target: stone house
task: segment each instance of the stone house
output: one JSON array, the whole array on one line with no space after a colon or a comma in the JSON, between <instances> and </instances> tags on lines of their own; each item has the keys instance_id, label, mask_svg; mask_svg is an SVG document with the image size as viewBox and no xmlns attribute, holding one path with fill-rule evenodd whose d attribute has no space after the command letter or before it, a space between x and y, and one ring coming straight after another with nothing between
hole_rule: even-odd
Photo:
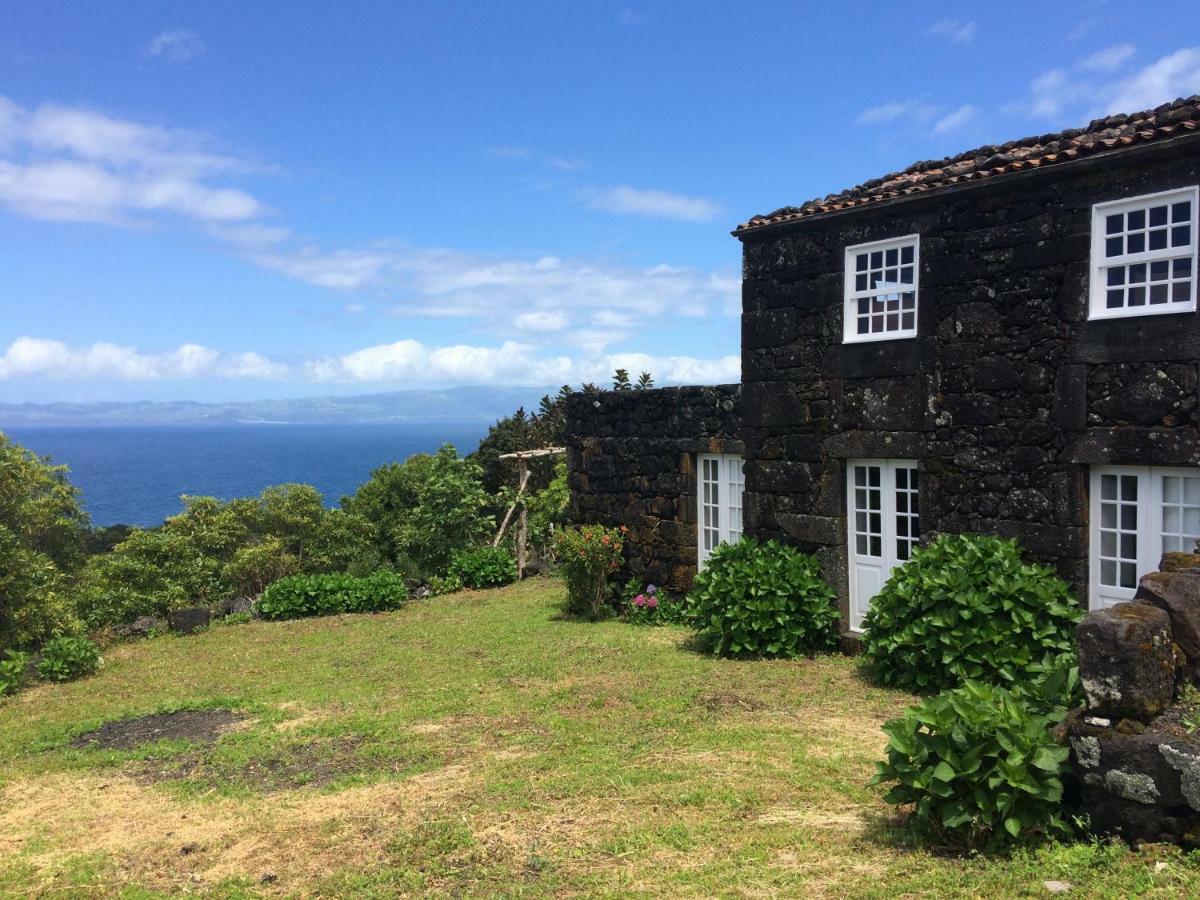
<instances>
[{"instance_id":1,"label":"stone house","mask_svg":"<svg viewBox=\"0 0 1200 900\"><path fill-rule=\"evenodd\" d=\"M1200 96L1140 113L1106 117L1084 128L1022 139L920 164L821 199L754 217L733 231L743 248L742 384L578 395L568 405L568 460L574 514L579 521L629 526L628 567L636 577L683 591L716 543L743 535L784 539L818 555L839 597L845 632L858 631L873 595L918 541L938 532L982 532L1017 537L1029 556L1054 565L1084 604L1097 609L1133 597L1140 574L1154 570L1163 551L1191 549L1200 534L1200 452L1197 386L1200 345L1196 267L1200 170Z\"/></svg>"}]
</instances>

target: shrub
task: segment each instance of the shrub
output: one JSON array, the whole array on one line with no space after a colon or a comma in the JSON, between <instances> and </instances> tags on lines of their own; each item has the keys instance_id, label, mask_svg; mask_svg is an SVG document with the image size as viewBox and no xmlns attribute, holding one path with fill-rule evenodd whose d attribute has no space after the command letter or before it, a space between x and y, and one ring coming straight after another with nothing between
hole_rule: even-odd
<instances>
[{"instance_id":1,"label":"shrub","mask_svg":"<svg viewBox=\"0 0 1200 900\"><path fill-rule=\"evenodd\" d=\"M510 553L505 548L487 546L459 552L454 558L450 568L450 574L457 577L463 585L473 588L482 588L495 587L511 583L517 579L518 575L516 564Z\"/></svg>"},{"instance_id":2,"label":"shrub","mask_svg":"<svg viewBox=\"0 0 1200 900\"><path fill-rule=\"evenodd\" d=\"M818 561L794 548L772 540L762 544L746 537L737 543L719 546L710 556L703 571L697 574L692 592L688 596L688 616L691 623L710 642L714 653L737 656L792 657L836 646L838 614L833 590L822 580Z\"/></svg>"},{"instance_id":3,"label":"shrub","mask_svg":"<svg viewBox=\"0 0 1200 900\"><path fill-rule=\"evenodd\" d=\"M1073 652L1072 630L1082 614L1070 596L1067 585L1045 566L1022 563L1015 541L980 535L942 535L929 547L917 548L908 562L896 569L872 604L864 623L863 651L876 679L883 684L916 691L932 691L955 687L969 679L1010 686L1026 683L1032 674L1055 665L1056 657Z\"/></svg>"},{"instance_id":4,"label":"shrub","mask_svg":"<svg viewBox=\"0 0 1200 900\"><path fill-rule=\"evenodd\" d=\"M888 739L886 762L880 763L872 784L891 783L886 801L913 807L913 813L922 826L947 844L962 850L996 849L1037 836L1065 836L1070 828L1062 816L1062 778L1067 766L1068 748L1055 742L1048 729L1062 718L1063 710L1048 713L1016 692L974 681L923 701L883 727Z\"/></svg>"},{"instance_id":5,"label":"shrub","mask_svg":"<svg viewBox=\"0 0 1200 900\"><path fill-rule=\"evenodd\" d=\"M342 574L294 575L275 581L265 590L255 605L262 618L275 620L349 613L377 612L398 609L408 600L407 590L403 577L391 571L380 571L368 576L358 577Z\"/></svg>"},{"instance_id":6,"label":"shrub","mask_svg":"<svg viewBox=\"0 0 1200 900\"><path fill-rule=\"evenodd\" d=\"M102 661L98 646L86 637L78 636L66 636L53 639L43 646L37 670L40 677L46 681L64 682L76 679L93 673L98 669Z\"/></svg>"},{"instance_id":7,"label":"shrub","mask_svg":"<svg viewBox=\"0 0 1200 900\"><path fill-rule=\"evenodd\" d=\"M560 569L567 586L567 613L591 619L599 619L606 609L608 595L608 577L620 568L623 558L623 529L611 529L596 524L559 529L556 533L554 546Z\"/></svg>"},{"instance_id":8,"label":"shrub","mask_svg":"<svg viewBox=\"0 0 1200 900\"><path fill-rule=\"evenodd\" d=\"M654 626L669 624L683 624L685 617L685 605L677 598L651 584L642 587L642 583L636 579L631 579L625 586L623 607L625 619L631 624Z\"/></svg>"},{"instance_id":9,"label":"shrub","mask_svg":"<svg viewBox=\"0 0 1200 900\"><path fill-rule=\"evenodd\" d=\"M278 579L297 573L300 567L299 559L287 550L280 538L268 537L260 542L239 548L224 567L223 576L239 595L251 597L259 596L265 588Z\"/></svg>"},{"instance_id":10,"label":"shrub","mask_svg":"<svg viewBox=\"0 0 1200 900\"><path fill-rule=\"evenodd\" d=\"M431 591L431 596L437 596L455 593L463 589L463 584L461 579L454 575L447 575L443 576L434 576L429 579L428 585Z\"/></svg>"},{"instance_id":11,"label":"shrub","mask_svg":"<svg viewBox=\"0 0 1200 900\"><path fill-rule=\"evenodd\" d=\"M26 678L26 672L30 657L28 654L8 649L0 661L0 696L15 693L22 685Z\"/></svg>"},{"instance_id":12,"label":"shrub","mask_svg":"<svg viewBox=\"0 0 1200 900\"><path fill-rule=\"evenodd\" d=\"M373 526L382 560L399 568L425 576L446 571L456 551L467 549L493 530L493 521L482 513L489 500L481 484L481 469L477 463L459 457L453 445L446 444L433 455L415 454L402 464L392 463L376 469L354 495L343 500L344 509L367 520Z\"/></svg>"}]
</instances>

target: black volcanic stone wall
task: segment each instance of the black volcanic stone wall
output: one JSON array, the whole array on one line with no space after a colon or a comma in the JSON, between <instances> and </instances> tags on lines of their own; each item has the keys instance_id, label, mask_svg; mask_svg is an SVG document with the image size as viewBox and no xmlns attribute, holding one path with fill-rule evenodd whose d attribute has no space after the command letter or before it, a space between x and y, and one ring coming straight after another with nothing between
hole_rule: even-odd
<instances>
[{"instance_id":1,"label":"black volcanic stone wall","mask_svg":"<svg viewBox=\"0 0 1200 900\"><path fill-rule=\"evenodd\" d=\"M624 579L633 576L678 592L689 589L697 566L696 493L695 457L697 453L742 453L739 385L688 387L575 394L567 404L568 468L573 520L578 523L628 527Z\"/></svg>"},{"instance_id":2,"label":"black volcanic stone wall","mask_svg":"<svg viewBox=\"0 0 1200 900\"><path fill-rule=\"evenodd\" d=\"M1087 322L1091 212L1092 204L1200 183L1200 135L1159 148L986 181L744 235L742 435L746 446L747 533L784 538L819 556L846 604L844 464L851 457L917 459L922 467L922 526L925 532L986 532L1018 537L1031 556L1054 564L1086 603L1089 463L1200 465L1197 437L1197 361L1200 357L1200 319L1193 313ZM842 343L843 273L845 246L920 233L919 338L848 346Z\"/></svg>"}]
</instances>

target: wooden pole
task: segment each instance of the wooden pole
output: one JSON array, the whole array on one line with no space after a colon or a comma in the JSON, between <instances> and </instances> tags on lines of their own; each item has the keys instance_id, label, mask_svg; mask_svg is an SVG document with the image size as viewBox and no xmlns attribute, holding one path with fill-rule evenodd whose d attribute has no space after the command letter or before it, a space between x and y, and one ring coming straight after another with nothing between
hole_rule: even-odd
<instances>
[{"instance_id":1,"label":"wooden pole","mask_svg":"<svg viewBox=\"0 0 1200 900\"><path fill-rule=\"evenodd\" d=\"M523 459L518 461L522 472L520 479L516 497L506 512L496 536L493 542L493 547L498 547L508 527L515 509L520 502L530 474Z\"/></svg>"},{"instance_id":2,"label":"wooden pole","mask_svg":"<svg viewBox=\"0 0 1200 900\"><path fill-rule=\"evenodd\" d=\"M527 553L526 543L527 539L527 506L522 503L520 512L517 539L517 558L518 578L523 579ZM518 493L518 501L530 474L525 458L519 458L520 481L521 487Z\"/></svg>"}]
</instances>

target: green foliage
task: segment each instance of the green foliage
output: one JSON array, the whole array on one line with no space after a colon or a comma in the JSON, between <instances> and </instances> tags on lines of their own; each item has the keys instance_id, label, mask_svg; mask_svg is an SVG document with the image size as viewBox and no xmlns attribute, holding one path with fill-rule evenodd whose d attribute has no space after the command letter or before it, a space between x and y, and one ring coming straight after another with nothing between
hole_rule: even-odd
<instances>
[{"instance_id":1,"label":"green foliage","mask_svg":"<svg viewBox=\"0 0 1200 900\"><path fill-rule=\"evenodd\" d=\"M346 572L353 575L367 575L382 567L383 561L379 551L377 529L366 517L340 509L326 511L309 543L303 563L304 571L312 573L333 572Z\"/></svg>"},{"instance_id":2,"label":"green foliage","mask_svg":"<svg viewBox=\"0 0 1200 900\"><path fill-rule=\"evenodd\" d=\"M432 576L428 581L428 585L431 591L431 596L438 596L448 594L456 593L462 590L463 586L461 579L454 575L446 575L444 576Z\"/></svg>"},{"instance_id":3,"label":"green foliage","mask_svg":"<svg viewBox=\"0 0 1200 900\"><path fill-rule=\"evenodd\" d=\"M239 595L251 597L258 596L270 584L279 579L299 572L301 567L299 558L289 552L282 540L272 536L257 543L244 546L235 551L232 557L222 570L223 577Z\"/></svg>"},{"instance_id":4,"label":"green foliage","mask_svg":"<svg viewBox=\"0 0 1200 900\"><path fill-rule=\"evenodd\" d=\"M434 455L416 454L401 464L393 463L378 468L353 496L342 501L346 510L371 522L376 530L379 552L385 563L400 569L426 575L444 573L455 552L466 549L491 532L494 523L482 513L488 500L481 484L481 470L476 462L460 458L452 445L446 444Z\"/></svg>"},{"instance_id":5,"label":"green foliage","mask_svg":"<svg viewBox=\"0 0 1200 900\"><path fill-rule=\"evenodd\" d=\"M555 534L554 547L560 571L567 585L567 612L572 615L593 619L601 618L607 608L609 576L620 568L623 558L623 530L606 528L598 525L561 528Z\"/></svg>"},{"instance_id":6,"label":"green foliage","mask_svg":"<svg viewBox=\"0 0 1200 900\"><path fill-rule=\"evenodd\" d=\"M517 579L518 575L516 563L509 551L503 547L484 546L460 552L455 555L451 565L449 574L459 579L462 585L473 588L483 588L496 587L511 583Z\"/></svg>"},{"instance_id":7,"label":"green foliage","mask_svg":"<svg viewBox=\"0 0 1200 900\"><path fill-rule=\"evenodd\" d=\"M257 526L255 530L259 533L274 538L282 549L297 561L297 567L305 569L311 549L311 545L316 538L326 513L322 496L316 488L308 484L286 483L268 487L260 494Z\"/></svg>"},{"instance_id":8,"label":"green foliage","mask_svg":"<svg viewBox=\"0 0 1200 900\"><path fill-rule=\"evenodd\" d=\"M863 651L875 678L882 684L923 692L955 687L968 679L1009 686L1026 684L1032 677L1059 666L1058 657L1073 654L1073 628L1083 613L1070 597L1067 585L1047 567L1022 563L1015 541L981 535L942 535L930 546L916 549L909 561L896 569L872 604L864 623Z\"/></svg>"},{"instance_id":9,"label":"green foliage","mask_svg":"<svg viewBox=\"0 0 1200 900\"><path fill-rule=\"evenodd\" d=\"M0 646L29 647L51 636L73 630L77 626L70 597L73 580L84 559L84 548L88 533L88 521L79 504L79 492L68 482L66 466L56 466L0 435Z\"/></svg>"},{"instance_id":10,"label":"green foliage","mask_svg":"<svg viewBox=\"0 0 1200 900\"><path fill-rule=\"evenodd\" d=\"M41 648L41 659L37 667L38 674L44 680L58 682L70 681L91 674L97 670L102 662L99 647L85 636L64 636L52 639Z\"/></svg>"},{"instance_id":11,"label":"green foliage","mask_svg":"<svg viewBox=\"0 0 1200 900\"><path fill-rule=\"evenodd\" d=\"M27 668L31 655L9 649L0 660L0 697L14 693L22 686L26 678Z\"/></svg>"},{"instance_id":12,"label":"green foliage","mask_svg":"<svg viewBox=\"0 0 1200 900\"><path fill-rule=\"evenodd\" d=\"M822 580L818 561L794 548L772 540L762 544L746 537L737 543L718 546L696 578L688 599L688 618L717 654L735 656L792 657L836 647L838 614L833 590Z\"/></svg>"},{"instance_id":13,"label":"green foliage","mask_svg":"<svg viewBox=\"0 0 1200 900\"><path fill-rule=\"evenodd\" d=\"M562 385L556 394L543 396L536 411L531 413L522 408L493 424L470 457L482 467L484 489L490 496L497 496L503 489L515 489L517 467L515 460L499 460L501 454L550 446L562 446L566 440L566 401L574 392L570 386ZM526 489L535 493L543 489L554 475L554 462L552 457L528 459L530 479ZM502 514L507 505L499 501L492 511Z\"/></svg>"},{"instance_id":14,"label":"green foliage","mask_svg":"<svg viewBox=\"0 0 1200 900\"><path fill-rule=\"evenodd\" d=\"M257 610L262 618L275 620L349 613L379 612L398 609L407 602L408 596L403 576L390 571L383 570L368 576L360 577L342 574L294 575L276 581L267 588L257 602Z\"/></svg>"},{"instance_id":15,"label":"green foliage","mask_svg":"<svg viewBox=\"0 0 1200 900\"><path fill-rule=\"evenodd\" d=\"M1038 836L1067 836L1070 827L1062 817L1062 781L1070 751L1052 738L1048 730L1062 718L1063 710L1048 712L1026 698L1005 688L969 681L957 688L927 699L883 727L888 740L886 762L880 763L872 783L892 785L885 799L894 804L911 805L918 822L945 843L959 849L997 849Z\"/></svg>"}]
</instances>

